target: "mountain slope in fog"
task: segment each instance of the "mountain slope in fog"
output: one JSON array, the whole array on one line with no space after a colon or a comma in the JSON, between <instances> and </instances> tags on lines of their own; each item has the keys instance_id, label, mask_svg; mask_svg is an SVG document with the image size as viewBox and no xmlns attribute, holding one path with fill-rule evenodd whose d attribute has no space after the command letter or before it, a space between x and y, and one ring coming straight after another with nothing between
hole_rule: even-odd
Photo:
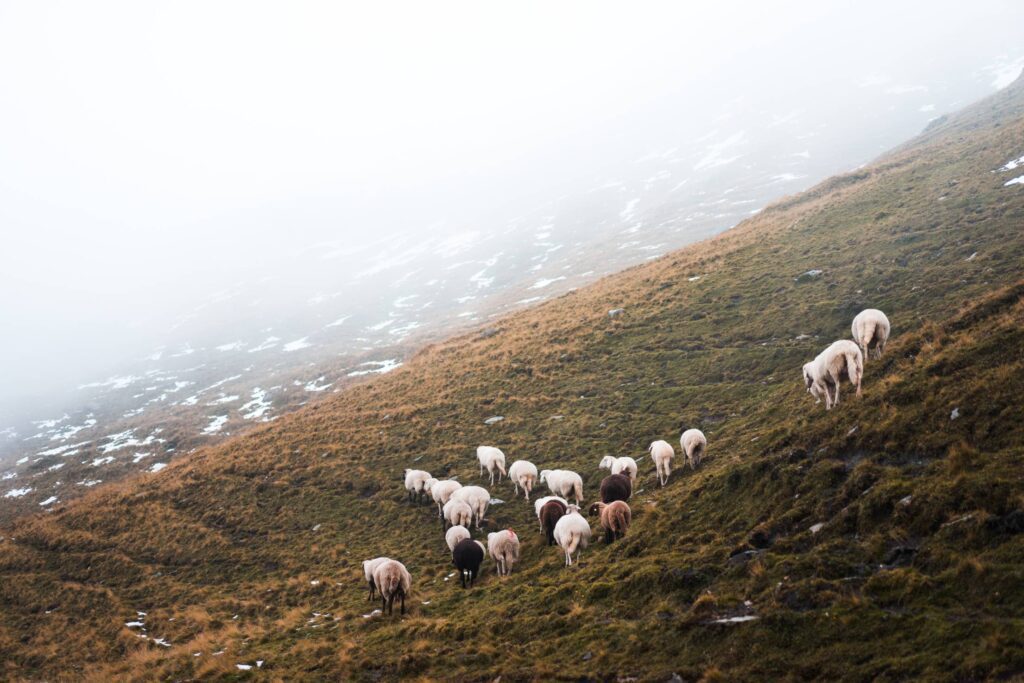
<instances>
[{"instance_id":1,"label":"mountain slope in fog","mask_svg":"<svg viewBox=\"0 0 1024 683\"><path fill-rule=\"evenodd\" d=\"M420 351L400 368L170 465L158 475L98 488L81 499L12 524L1 542L0 650L9 677L181 678L249 675L294 678L375 680L400 676L462 679L671 678L979 679L1009 677L1024 669L1021 578L1024 357L1021 321L1024 201L1019 162L1024 153L1024 81L949 118L878 162L781 201L723 234ZM533 509L504 482L495 488L487 529L515 528L524 542L521 563L508 579L486 574L473 590L458 589L433 506L407 504L400 474L411 465L478 484L475 446L497 444L510 456L582 472L588 501L596 496L602 455L634 455L642 467L630 533L610 547L595 542L571 571L536 531ZM866 307L881 307L894 323L885 359L868 362L862 399L845 392L840 408L827 413L804 391L799 367L835 338L847 337L851 317ZM382 554L401 559L414 575L410 615L381 618L366 601L360 561ZM700 427L710 439L706 461L697 471L677 469L667 487L659 489L644 450L655 437L674 441L685 427Z\"/></svg>"}]
</instances>

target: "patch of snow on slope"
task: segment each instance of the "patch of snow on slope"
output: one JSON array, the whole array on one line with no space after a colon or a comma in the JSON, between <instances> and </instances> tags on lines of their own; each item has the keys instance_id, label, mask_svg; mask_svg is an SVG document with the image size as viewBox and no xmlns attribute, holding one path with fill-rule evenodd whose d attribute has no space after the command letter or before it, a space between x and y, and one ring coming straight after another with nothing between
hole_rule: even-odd
<instances>
[{"instance_id":1,"label":"patch of snow on slope","mask_svg":"<svg viewBox=\"0 0 1024 683\"><path fill-rule=\"evenodd\" d=\"M321 376L303 385L306 392L322 392L332 386L332 383L324 384L319 384L325 380L325 376Z\"/></svg>"},{"instance_id":2,"label":"patch of snow on slope","mask_svg":"<svg viewBox=\"0 0 1024 683\"><path fill-rule=\"evenodd\" d=\"M267 399L267 392L259 387L252 389L251 400L239 407L239 411L242 415L243 419L251 420L255 419L263 421L268 421L264 416L272 407L272 402Z\"/></svg>"},{"instance_id":3,"label":"patch of snow on slope","mask_svg":"<svg viewBox=\"0 0 1024 683\"><path fill-rule=\"evenodd\" d=\"M327 328L336 327L341 325L352 316L346 315L326 325Z\"/></svg>"},{"instance_id":4,"label":"patch of snow on slope","mask_svg":"<svg viewBox=\"0 0 1024 683\"><path fill-rule=\"evenodd\" d=\"M39 503L39 506L48 506L53 504L57 502L58 500L56 496L52 496Z\"/></svg>"},{"instance_id":5,"label":"patch of snow on slope","mask_svg":"<svg viewBox=\"0 0 1024 683\"><path fill-rule=\"evenodd\" d=\"M313 346L308 341L308 337L304 337L287 343L283 347L283 351L288 352L292 352Z\"/></svg>"},{"instance_id":6,"label":"patch of snow on slope","mask_svg":"<svg viewBox=\"0 0 1024 683\"><path fill-rule=\"evenodd\" d=\"M245 342L239 341L227 343L214 347L218 351L224 352L241 349L246 345Z\"/></svg>"},{"instance_id":7,"label":"patch of snow on slope","mask_svg":"<svg viewBox=\"0 0 1024 683\"><path fill-rule=\"evenodd\" d=\"M6 498L17 498L22 497L32 492L34 489L28 487L22 488L12 489L6 492L3 497Z\"/></svg>"},{"instance_id":8,"label":"patch of snow on slope","mask_svg":"<svg viewBox=\"0 0 1024 683\"><path fill-rule=\"evenodd\" d=\"M249 353L253 353L266 350L277 346L280 338L274 336L270 336L258 345L248 350Z\"/></svg>"},{"instance_id":9,"label":"patch of snow on slope","mask_svg":"<svg viewBox=\"0 0 1024 683\"><path fill-rule=\"evenodd\" d=\"M537 281L528 288L531 289L540 289L545 288L554 283L561 280L565 280L567 278L564 276L560 276L555 278L544 278Z\"/></svg>"},{"instance_id":10,"label":"patch of snow on slope","mask_svg":"<svg viewBox=\"0 0 1024 683\"><path fill-rule=\"evenodd\" d=\"M367 366L377 366L377 367L365 370L359 370L346 373L350 377L362 376L370 374L383 374L391 371L401 366L403 362L400 362L396 359L390 359L383 361L371 361L360 364L360 367Z\"/></svg>"},{"instance_id":11,"label":"patch of snow on slope","mask_svg":"<svg viewBox=\"0 0 1024 683\"><path fill-rule=\"evenodd\" d=\"M212 435L218 433L228 421L229 417L228 415L223 415L219 416L211 416L211 422L200 432L204 435Z\"/></svg>"},{"instance_id":12,"label":"patch of snow on slope","mask_svg":"<svg viewBox=\"0 0 1024 683\"><path fill-rule=\"evenodd\" d=\"M1024 185L1024 175L1017 177L1012 179L1004 183L1004 186L1011 186L1017 184Z\"/></svg>"}]
</instances>

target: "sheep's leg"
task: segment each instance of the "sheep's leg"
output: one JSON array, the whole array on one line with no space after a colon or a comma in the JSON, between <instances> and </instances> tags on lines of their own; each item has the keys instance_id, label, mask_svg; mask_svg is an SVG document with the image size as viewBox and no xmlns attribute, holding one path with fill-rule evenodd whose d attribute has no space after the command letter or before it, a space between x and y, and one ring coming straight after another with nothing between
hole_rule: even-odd
<instances>
[{"instance_id":1,"label":"sheep's leg","mask_svg":"<svg viewBox=\"0 0 1024 683\"><path fill-rule=\"evenodd\" d=\"M382 606L381 611L383 615L386 612L387 602L386 598L384 596L382 592L381 594L382 602Z\"/></svg>"},{"instance_id":2,"label":"sheep's leg","mask_svg":"<svg viewBox=\"0 0 1024 683\"><path fill-rule=\"evenodd\" d=\"M405 615L405 596L404 591L401 596L401 615Z\"/></svg>"}]
</instances>

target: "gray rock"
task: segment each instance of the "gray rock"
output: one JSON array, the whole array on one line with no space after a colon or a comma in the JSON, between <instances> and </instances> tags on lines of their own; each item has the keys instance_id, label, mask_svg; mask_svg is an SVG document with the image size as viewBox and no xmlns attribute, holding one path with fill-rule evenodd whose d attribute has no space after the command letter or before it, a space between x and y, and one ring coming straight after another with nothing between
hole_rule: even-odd
<instances>
[{"instance_id":1,"label":"gray rock","mask_svg":"<svg viewBox=\"0 0 1024 683\"><path fill-rule=\"evenodd\" d=\"M492 425L497 423L505 419L504 416L493 416L487 419L483 422L487 425Z\"/></svg>"},{"instance_id":2,"label":"gray rock","mask_svg":"<svg viewBox=\"0 0 1024 683\"><path fill-rule=\"evenodd\" d=\"M958 407L955 407L951 412L950 416L950 420L955 420L959 418L960 416L960 412Z\"/></svg>"},{"instance_id":3,"label":"gray rock","mask_svg":"<svg viewBox=\"0 0 1024 683\"><path fill-rule=\"evenodd\" d=\"M622 308L615 308L617 309L612 309L608 311L608 316L611 318L616 318L622 315L626 310Z\"/></svg>"}]
</instances>

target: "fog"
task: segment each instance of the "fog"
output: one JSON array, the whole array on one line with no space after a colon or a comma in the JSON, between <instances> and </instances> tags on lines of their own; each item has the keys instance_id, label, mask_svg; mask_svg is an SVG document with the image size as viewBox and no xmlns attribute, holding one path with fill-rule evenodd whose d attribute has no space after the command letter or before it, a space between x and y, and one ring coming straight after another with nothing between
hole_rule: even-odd
<instances>
[{"instance_id":1,"label":"fog","mask_svg":"<svg viewBox=\"0 0 1024 683\"><path fill-rule=\"evenodd\" d=\"M354 254L393 235L409 242L504 221L566 193L583 191L652 152L711 134L745 130L755 121L799 114L808 131L828 127L834 152L869 119L879 135L836 158L869 160L934 117L1004 86L1024 65L1024 3L1016 1L894 3L587 3L497 3L6 2L0 8L0 413L42 401L174 341L176 320L236 283L272 274L278 283L305 278L303 254L341 246Z\"/></svg>"}]
</instances>

